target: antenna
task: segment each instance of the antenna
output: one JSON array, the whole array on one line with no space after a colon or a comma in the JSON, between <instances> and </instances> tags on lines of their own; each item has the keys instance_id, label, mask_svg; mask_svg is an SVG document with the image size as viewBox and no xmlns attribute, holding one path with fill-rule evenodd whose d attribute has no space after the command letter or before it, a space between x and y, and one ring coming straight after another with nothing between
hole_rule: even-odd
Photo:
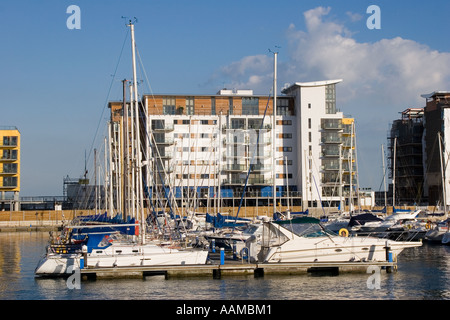
<instances>
[{"instance_id":1,"label":"antenna","mask_svg":"<svg viewBox=\"0 0 450 320\"><path fill-rule=\"evenodd\" d=\"M271 53L278 53L278 51L275 52L273 51L269 48L268 51ZM280 46L275 46L277 45L273 46L277 49L280 49L282 47Z\"/></svg>"},{"instance_id":2,"label":"antenna","mask_svg":"<svg viewBox=\"0 0 450 320\"><path fill-rule=\"evenodd\" d=\"M139 20L135 17L133 17L134 19L133 21L127 17L125 16L121 16L122 19L128 20L128 24L126 24L127 26L131 24L137 23L138 21Z\"/></svg>"}]
</instances>

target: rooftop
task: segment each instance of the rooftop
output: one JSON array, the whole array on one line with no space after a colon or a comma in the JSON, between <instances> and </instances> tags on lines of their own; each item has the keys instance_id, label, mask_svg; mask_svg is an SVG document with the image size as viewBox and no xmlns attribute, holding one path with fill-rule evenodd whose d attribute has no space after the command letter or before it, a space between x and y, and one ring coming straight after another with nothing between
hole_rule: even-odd
<instances>
[{"instance_id":1,"label":"rooftop","mask_svg":"<svg viewBox=\"0 0 450 320\"><path fill-rule=\"evenodd\" d=\"M288 86L282 90L282 93L285 93L291 90L296 87L313 87L324 86L334 84L336 84L343 81L343 79L336 79L334 80L317 81L311 82L297 82L293 84Z\"/></svg>"}]
</instances>

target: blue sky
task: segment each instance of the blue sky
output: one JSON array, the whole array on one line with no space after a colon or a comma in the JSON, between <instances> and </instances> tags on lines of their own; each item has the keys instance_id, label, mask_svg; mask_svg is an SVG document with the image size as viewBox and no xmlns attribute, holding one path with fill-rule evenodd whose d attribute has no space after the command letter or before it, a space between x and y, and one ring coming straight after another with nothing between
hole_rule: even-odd
<instances>
[{"instance_id":1,"label":"blue sky","mask_svg":"<svg viewBox=\"0 0 450 320\"><path fill-rule=\"evenodd\" d=\"M279 46L279 66L278 81L280 89L285 83L343 78L337 88L339 109L356 118L358 141L358 160L361 186L378 190L381 182L381 144L386 144L389 125L405 108L425 106L421 94L439 90L450 90L450 43L448 39L450 2L442 0L414 1L355 0L329 1L312 0L248 1L179 0L153 1L18 0L0 2L0 91L2 95L0 125L16 125L22 134L21 196L62 195L64 176L79 177L84 171L85 151L92 163L92 147L101 148L108 113L106 101L121 99L121 79L131 78L130 48L124 16L136 19L136 42L150 83L142 82L140 92L147 95L150 86L154 93L173 93L212 94L222 87L250 89L263 94L269 93L272 79L272 56L267 50ZM70 30L66 27L67 7L73 4L81 8L81 30ZM366 25L368 5L377 4L381 10L381 30L369 30Z\"/></svg>"}]
</instances>

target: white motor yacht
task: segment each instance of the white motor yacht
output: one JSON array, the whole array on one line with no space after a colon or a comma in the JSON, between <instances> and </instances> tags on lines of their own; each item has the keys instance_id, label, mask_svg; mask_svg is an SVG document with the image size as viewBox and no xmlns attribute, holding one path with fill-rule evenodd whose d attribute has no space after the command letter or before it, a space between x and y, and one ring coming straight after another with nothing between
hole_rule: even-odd
<instances>
[{"instance_id":1,"label":"white motor yacht","mask_svg":"<svg viewBox=\"0 0 450 320\"><path fill-rule=\"evenodd\" d=\"M388 252L392 253L393 261L406 248L418 247L423 244L417 241L401 242L372 237L365 237L357 236L351 237L339 236L333 233L330 233L321 226L318 219L307 217L287 221L269 222L265 223L261 241L259 242L254 238L250 238L247 242L250 260L267 263L292 262L337 262L360 261L388 261Z\"/></svg>"}]
</instances>

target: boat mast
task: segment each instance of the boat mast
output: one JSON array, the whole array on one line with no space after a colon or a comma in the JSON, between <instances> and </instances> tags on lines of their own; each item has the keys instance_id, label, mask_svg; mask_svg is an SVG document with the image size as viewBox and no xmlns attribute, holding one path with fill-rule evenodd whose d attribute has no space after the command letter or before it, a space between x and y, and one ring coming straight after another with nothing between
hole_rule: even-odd
<instances>
[{"instance_id":1,"label":"boat mast","mask_svg":"<svg viewBox=\"0 0 450 320\"><path fill-rule=\"evenodd\" d=\"M136 64L136 59L134 29L134 25L130 19L129 25L131 33L132 58L133 80L133 100L131 105L134 106L134 119L135 121L134 126L136 134L136 145L135 152L136 150L135 168L137 175L137 181L136 185L138 190L133 190L133 195L135 191L137 197L136 202L137 203L133 203L133 207L140 209L141 215L140 217L141 223L140 233L141 237L141 243L145 245L145 215L143 207L143 200L141 196L142 186L142 165L141 152L140 131L138 101L137 79ZM137 210L135 218L138 218L138 214L139 210Z\"/></svg>"},{"instance_id":2,"label":"boat mast","mask_svg":"<svg viewBox=\"0 0 450 320\"><path fill-rule=\"evenodd\" d=\"M396 171L396 151L397 137L394 138L393 155L393 177L392 181L393 187L393 201L392 199L393 205L393 209L394 211L395 203L395 189Z\"/></svg>"},{"instance_id":3,"label":"boat mast","mask_svg":"<svg viewBox=\"0 0 450 320\"><path fill-rule=\"evenodd\" d=\"M272 161L273 193L273 214L277 213L276 212L276 155L276 123L277 101L277 58L278 52L274 52L274 66L273 89L273 123L272 128L273 132L272 135L273 139L272 143L273 147Z\"/></svg>"},{"instance_id":4,"label":"boat mast","mask_svg":"<svg viewBox=\"0 0 450 320\"><path fill-rule=\"evenodd\" d=\"M447 215L447 206L446 191L445 180L444 161L442 150L441 135L439 131L438 134L439 143L440 159L441 168L442 188L443 195L444 209L444 216L446 219Z\"/></svg>"},{"instance_id":5,"label":"boat mast","mask_svg":"<svg viewBox=\"0 0 450 320\"><path fill-rule=\"evenodd\" d=\"M386 179L385 162L384 146L382 143L381 147L382 153L382 157L383 175L384 193L385 203L385 207L387 210L387 196L386 183Z\"/></svg>"}]
</instances>

